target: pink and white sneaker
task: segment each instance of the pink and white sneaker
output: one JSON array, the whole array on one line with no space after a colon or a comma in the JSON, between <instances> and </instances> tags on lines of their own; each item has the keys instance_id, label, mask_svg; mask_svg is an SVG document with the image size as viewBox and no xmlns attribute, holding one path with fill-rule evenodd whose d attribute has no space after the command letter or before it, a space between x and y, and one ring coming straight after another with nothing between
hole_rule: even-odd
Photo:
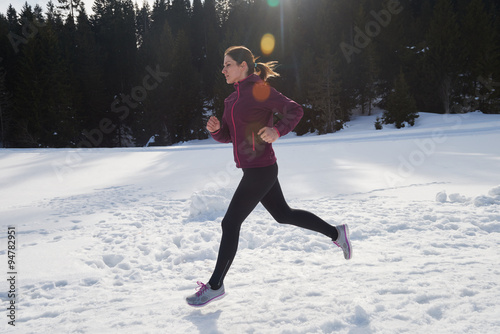
<instances>
[{"instance_id":1,"label":"pink and white sneaker","mask_svg":"<svg viewBox=\"0 0 500 334\"><path fill-rule=\"evenodd\" d=\"M335 226L338 232L338 237L336 241L334 241L334 245L335 244L343 250L345 259L348 260L352 258L352 246L349 237L349 230L348 225L344 224L344 225Z\"/></svg>"},{"instance_id":2,"label":"pink and white sneaker","mask_svg":"<svg viewBox=\"0 0 500 334\"><path fill-rule=\"evenodd\" d=\"M221 299L225 296L225 290L223 285L217 290L212 290L208 282L206 285L201 282L196 282L199 286L196 293L187 297L186 300L187 304L194 307L202 307L214 301Z\"/></svg>"}]
</instances>

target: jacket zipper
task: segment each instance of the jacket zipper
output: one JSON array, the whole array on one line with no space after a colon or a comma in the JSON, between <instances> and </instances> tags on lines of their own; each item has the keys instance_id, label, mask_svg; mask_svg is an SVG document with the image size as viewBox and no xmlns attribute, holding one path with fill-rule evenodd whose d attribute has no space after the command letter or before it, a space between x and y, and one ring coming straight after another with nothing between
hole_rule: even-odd
<instances>
[{"instance_id":1,"label":"jacket zipper","mask_svg":"<svg viewBox=\"0 0 500 334\"><path fill-rule=\"evenodd\" d=\"M238 164L241 168L241 165L238 154L237 135L236 131L236 127L234 117L234 107L237 102L239 99L240 95L240 91L239 84L236 84L237 92L237 98L233 105L231 110L231 114L234 131L234 141L235 153Z\"/></svg>"},{"instance_id":2,"label":"jacket zipper","mask_svg":"<svg viewBox=\"0 0 500 334\"><path fill-rule=\"evenodd\" d=\"M252 132L252 142L253 150L255 153L255 139L254 132Z\"/></svg>"}]
</instances>

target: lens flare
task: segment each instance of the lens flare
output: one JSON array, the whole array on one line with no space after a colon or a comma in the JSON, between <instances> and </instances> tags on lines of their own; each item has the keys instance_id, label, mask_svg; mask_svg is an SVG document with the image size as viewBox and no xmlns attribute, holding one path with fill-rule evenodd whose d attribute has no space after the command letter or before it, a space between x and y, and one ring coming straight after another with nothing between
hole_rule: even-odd
<instances>
[{"instance_id":1,"label":"lens flare","mask_svg":"<svg viewBox=\"0 0 500 334\"><path fill-rule=\"evenodd\" d=\"M261 40L261 50L264 55L269 55L274 51L275 43L275 39L273 35L269 33L263 36Z\"/></svg>"},{"instance_id":2,"label":"lens flare","mask_svg":"<svg viewBox=\"0 0 500 334\"><path fill-rule=\"evenodd\" d=\"M271 90L269 85L262 83L256 83L253 87L252 91L254 99L259 102L263 102L267 100L269 98Z\"/></svg>"},{"instance_id":3,"label":"lens flare","mask_svg":"<svg viewBox=\"0 0 500 334\"><path fill-rule=\"evenodd\" d=\"M277 7L279 5L280 1L278 0L267 0L268 5L271 7Z\"/></svg>"}]
</instances>

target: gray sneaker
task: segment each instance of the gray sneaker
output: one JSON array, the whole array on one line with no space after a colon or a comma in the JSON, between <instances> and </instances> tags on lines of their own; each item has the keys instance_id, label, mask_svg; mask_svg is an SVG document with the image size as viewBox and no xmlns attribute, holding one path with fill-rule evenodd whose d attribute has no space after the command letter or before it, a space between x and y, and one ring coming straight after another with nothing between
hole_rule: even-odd
<instances>
[{"instance_id":1,"label":"gray sneaker","mask_svg":"<svg viewBox=\"0 0 500 334\"><path fill-rule=\"evenodd\" d=\"M338 233L338 237L336 241L334 241L334 245L335 244L343 250L345 259L348 260L352 258L352 246L349 237L349 230L348 225L343 224L345 225L336 226Z\"/></svg>"},{"instance_id":2,"label":"gray sneaker","mask_svg":"<svg viewBox=\"0 0 500 334\"><path fill-rule=\"evenodd\" d=\"M209 282L206 285L201 282L196 282L199 286L196 293L190 296L186 297L186 301L190 306L197 307L202 307L208 304L213 301L221 299L225 296L224 284L219 288L221 289L215 290L211 289Z\"/></svg>"}]
</instances>

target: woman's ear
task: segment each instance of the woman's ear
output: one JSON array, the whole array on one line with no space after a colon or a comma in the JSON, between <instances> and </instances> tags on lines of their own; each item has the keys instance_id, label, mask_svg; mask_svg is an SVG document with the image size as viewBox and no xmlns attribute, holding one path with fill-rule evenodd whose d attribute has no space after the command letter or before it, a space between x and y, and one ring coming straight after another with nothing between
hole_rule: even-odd
<instances>
[{"instance_id":1,"label":"woman's ear","mask_svg":"<svg viewBox=\"0 0 500 334\"><path fill-rule=\"evenodd\" d=\"M246 61L242 61L241 66L243 66L245 70L246 67L246 72L248 72L248 65Z\"/></svg>"}]
</instances>

